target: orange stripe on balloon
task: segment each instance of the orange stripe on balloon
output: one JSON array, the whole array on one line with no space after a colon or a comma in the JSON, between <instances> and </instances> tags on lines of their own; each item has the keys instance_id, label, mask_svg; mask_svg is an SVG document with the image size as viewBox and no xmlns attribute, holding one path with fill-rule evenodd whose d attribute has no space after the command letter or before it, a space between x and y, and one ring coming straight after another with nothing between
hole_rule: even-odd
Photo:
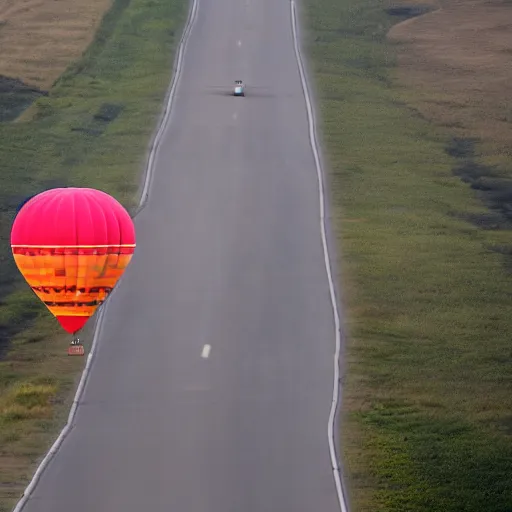
<instances>
[{"instance_id":1,"label":"orange stripe on balloon","mask_svg":"<svg viewBox=\"0 0 512 512\"><path fill-rule=\"evenodd\" d=\"M18 253L14 256L17 264L28 283L39 298L60 322L65 317L72 317L76 319L67 324L66 330L73 329L79 324L78 317L85 319L93 315L98 306L104 302L129 263L133 254L133 248L125 248L131 254L119 254L119 249L113 254L91 254L71 256L64 254L48 254L50 250L46 249L47 254L36 257ZM68 247L65 251L72 250Z\"/></svg>"}]
</instances>

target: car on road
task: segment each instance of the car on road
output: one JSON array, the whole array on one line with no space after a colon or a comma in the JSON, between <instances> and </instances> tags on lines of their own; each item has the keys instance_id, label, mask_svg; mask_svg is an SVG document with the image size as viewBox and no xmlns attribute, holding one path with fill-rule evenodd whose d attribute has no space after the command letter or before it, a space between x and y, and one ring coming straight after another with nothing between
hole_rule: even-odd
<instances>
[{"instance_id":1,"label":"car on road","mask_svg":"<svg viewBox=\"0 0 512 512\"><path fill-rule=\"evenodd\" d=\"M242 81L241 80L237 80L235 81L234 92L234 96L245 96L245 87Z\"/></svg>"}]
</instances>

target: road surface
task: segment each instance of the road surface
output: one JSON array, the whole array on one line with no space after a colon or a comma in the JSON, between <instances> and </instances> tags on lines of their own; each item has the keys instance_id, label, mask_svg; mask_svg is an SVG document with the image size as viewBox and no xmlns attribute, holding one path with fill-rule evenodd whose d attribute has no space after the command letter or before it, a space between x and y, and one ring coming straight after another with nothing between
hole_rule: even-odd
<instances>
[{"instance_id":1,"label":"road surface","mask_svg":"<svg viewBox=\"0 0 512 512\"><path fill-rule=\"evenodd\" d=\"M148 204L136 218L138 248L129 270L109 302L96 357L74 427L41 478L23 512L333 512L339 509L330 460L327 427L332 395L335 332L320 232L318 182L308 135L307 115L293 44L289 1L283 0L201 0L186 51L173 111L157 155ZM236 78L247 83L247 97L238 99L229 94Z\"/></svg>"}]
</instances>

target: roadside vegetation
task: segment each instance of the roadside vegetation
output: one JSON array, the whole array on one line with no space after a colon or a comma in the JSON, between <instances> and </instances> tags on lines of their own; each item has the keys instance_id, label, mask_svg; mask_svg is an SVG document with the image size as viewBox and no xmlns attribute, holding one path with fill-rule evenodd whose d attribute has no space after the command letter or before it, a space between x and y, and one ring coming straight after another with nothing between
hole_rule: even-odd
<instances>
[{"instance_id":1,"label":"roadside vegetation","mask_svg":"<svg viewBox=\"0 0 512 512\"><path fill-rule=\"evenodd\" d=\"M341 453L353 511L506 512L512 510L512 172L512 123L509 97L512 72L510 65L512 10L511 2L442 2L442 10L424 17L438 5L370 0L303 0L302 17L308 27L306 44L318 99L321 135L326 151L331 192L331 214L339 248L346 330Z\"/></svg>"},{"instance_id":2,"label":"roadside vegetation","mask_svg":"<svg viewBox=\"0 0 512 512\"><path fill-rule=\"evenodd\" d=\"M173 54L180 37L188 6L185 0L115 0L111 2L72 2L68 14L87 4L85 12L80 13L88 22L60 17L58 36L69 43L74 38L72 51L54 44L54 34L47 30L46 21L53 27L48 10L63 8L64 2L34 2L30 10L20 10L22 16L31 14L35 20L39 9L38 40L47 49L33 56L37 62L26 60L25 68L16 56L31 51L32 37L18 35L12 55L5 52L3 39L0 63L0 219L0 512L10 511L26 486L37 462L54 440L56 432L66 419L72 397L70 392L84 363L82 358L69 358L66 354L69 337L64 335L56 322L25 285L14 264L9 245L10 230L17 206L26 197L52 187L63 186L88 186L101 189L113 195L129 209L133 209L148 146L171 76ZM23 25L17 17L17 2L0 2L1 33L12 23L21 30ZM94 37L84 32L92 27L97 33L87 49L82 46ZM67 54L60 61L48 48ZM109 9L103 18L101 9Z\"/></svg>"}]
</instances>

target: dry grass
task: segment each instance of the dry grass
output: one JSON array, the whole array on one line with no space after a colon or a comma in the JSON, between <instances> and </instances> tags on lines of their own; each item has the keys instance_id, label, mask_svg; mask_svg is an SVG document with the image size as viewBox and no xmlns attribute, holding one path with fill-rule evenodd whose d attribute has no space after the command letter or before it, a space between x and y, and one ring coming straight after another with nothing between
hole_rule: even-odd
<instances>
[{"instance_id":1,"label":"dry grass","mask_svg":"<svg viewBox=\"0 0 512 512\"><path fill-rule=\"evenodd\" d=\"M13 340L14 348L0 362L0 511L11 510L25 487L36 462L54 441L56 430L62 427L71 399L70 391L76 382L76 376L84 363L83 358L69 358L66 354L67 335L52 339L51 334L55 329L55 322L50 318L45 318L44 325L31 328Z\"/></svg>"},{"instance_id":2,"label":"dry grass","mask_svg":"<svg viewBox=\"0 0 512 512\"><path fill-rule=\"evenodd\" d=\"M394 26L388 34L389 40L398 43L399 67L397 73L400 83L413 92L415 97L413 103L425 118L448 127L460 136L476 137L483 142L483 154L500 164L512 156L512 103L510 99L510 87L512 83L512 2L505 0L443 0L439 2L427 2L438 8L431 13L411 19Z\"/></svg>"},{"instance_id":3,"label":"dry grass","mask_svg":"<svg viewBox=\"0 0 512 512\"><path fill-rule=\"evenodd\" d=\"M507 172L498 173L488 163L496 137L495 157L506 163L506 155L496 149L510 147L511 138L500 126L511 68L509 59L502 58L508 44L496 37L501 20L512 22L508 5L444 3L441 11L414 18L390 32L395 45L385 42L391 25L427 11L420 0L303 0L309 28L308 47L319 100L322 134L329 164L330 214L340 256L346 332L343 381L343 416L340 445L352 510L359 512L512 512L512 377L511 353L512 311L510 296L512 188ZM487 158L481 163L481 147L465 137L485 138ZM400 55L400 68L395 71L395 49ZM503 229L488 227L489 218Z\"/></svg>"},{"instance_id":4,"label":"dry grass","mask_svg":"<svg viewBox=\"0 0 512 512\"><path fill-rule=\"evenodd\" d=\"M45 90L49 89L70 63L78 59L91 42L104 14L112 4L112 0L0 0L0 75L12 77Z\"/></svg>"}]
</instances>

